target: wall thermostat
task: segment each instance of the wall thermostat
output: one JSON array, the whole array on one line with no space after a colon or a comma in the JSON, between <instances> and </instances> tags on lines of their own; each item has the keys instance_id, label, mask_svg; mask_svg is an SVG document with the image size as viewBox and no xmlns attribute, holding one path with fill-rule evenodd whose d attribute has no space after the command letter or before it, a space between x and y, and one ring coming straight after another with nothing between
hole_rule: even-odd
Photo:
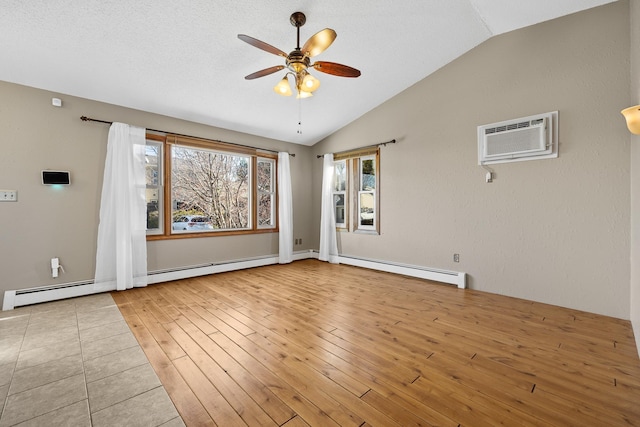
<instances>
[{"instance_id":1,"label":"wall thermostat","mask_svg":"<svg viewBox=\"0 0 640 427\"><path fill-rule=\"evenodd\" d=\"M70 171L59 171L43 170L42 173L42 184L47 185L70 185Z\"/></svg>"}]
</instances>

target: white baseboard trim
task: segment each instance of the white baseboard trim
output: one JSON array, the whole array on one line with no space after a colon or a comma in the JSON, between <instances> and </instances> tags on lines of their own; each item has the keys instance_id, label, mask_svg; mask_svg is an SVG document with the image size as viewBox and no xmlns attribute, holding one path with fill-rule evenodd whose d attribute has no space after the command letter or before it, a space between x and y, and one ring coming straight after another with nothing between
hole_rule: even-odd
<instances>
[{"instance_id":1,"label":"white baseboard trim","mask_svg":"<svg viewBox=\"0 0 640 427\"><path fill-rule=\"evenodd\" d=\"M92 280L26 289L5 291L4 296L2 310L10 310L17 307L75 297L84 296L116 289L97 289ZM383 261L359 258L341 254L338 258L339 263L392 273L457 285L461 290L466 287L466 273L433 269L419 266L394 263ZM148 276L148 284L153 284L207 275L277 264L279 260L278 256L265 256L197 266L192 266L176 269L150 272ZM318 252L312 250L295 252L292 257L294 261L312 258L318 259Z\"/></svg>"}]
</instances>

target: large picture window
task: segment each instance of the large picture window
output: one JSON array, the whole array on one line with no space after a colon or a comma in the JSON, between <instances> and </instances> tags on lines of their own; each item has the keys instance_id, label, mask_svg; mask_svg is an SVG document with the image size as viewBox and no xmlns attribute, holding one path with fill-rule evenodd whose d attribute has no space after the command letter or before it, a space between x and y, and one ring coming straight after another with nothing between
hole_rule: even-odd
<instances>
[{"instance_id":1,"label":"large picture window","mask_svg":"<svg viewBox=\"0 0 640 427\"><path fill-rule=\"evenodd\" d=\"M215 230L245 230L251 227L250 215L251 201L250 186L251 178L251 156L230 154L200 148L171 145L171 215L173 219L172 232L205 232Z\"/></svg>"},{"instance_id":2,"label":"large picture window","mask_svg":"<svg viewBox=\"0 0 640 427\"><path fill-rule=\"evenodd\" d=\"M158 202L158 212L164 213L164 218L159 214L159 227L154 229L148 220L148 235L150 239L207 236L226 234L240 234L276 231L276 172L277 157L266 154L258 154L256 150L182 136L168 135L164 143L148 140L147 147L148 154L157 146L158 153L157 174L160 178L159 193L164 186L164 191ZM161 165L165 166L167 173L163 175ZM149 200L149 178L147 191Z\"/></svg>"}]
</instances>

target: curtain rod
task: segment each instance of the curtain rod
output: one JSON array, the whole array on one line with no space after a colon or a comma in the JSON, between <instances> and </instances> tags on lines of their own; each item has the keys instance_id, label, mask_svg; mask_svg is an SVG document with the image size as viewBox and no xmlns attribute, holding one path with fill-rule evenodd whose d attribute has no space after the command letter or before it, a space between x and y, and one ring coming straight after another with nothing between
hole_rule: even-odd
<instances>
[{"instance_id":1,"label":"curtain rod","mask_svg":"<svg viewBox=\"0 0 640 427\"><path fill-rule=\"evenodd\" d=\"M332 154L338 154L347 153L353 151L361 150L362 149L376 147L385 146L388 144L395 144L397 140L393 139L392 140L380 143L351 149L338 152ZM323 155L317 155L317 158L322 158L325 156Z\"/></svg>"},{"instance_id":2,"label":"curtain rod","mask_svg":"<svg viewBox=\"0 0 640 427\"><path fill-rule=\"evenodd\" d=\"M275 150L250 146L237 143L233 143L224 141L211 139L192 136L191 135L179 134L172 132L148 128L146 130L157 132L185 137L196 138L207 141L228 144L240 147L247 148L276 153L279 153L279 151ZM107 124L111 124L114 122L90 118L85 116L81 116L80 119L83 121L89 121L103 123ZM296 157L295 153L288 153L292 157Z\"/></svg>"}]
</instances>

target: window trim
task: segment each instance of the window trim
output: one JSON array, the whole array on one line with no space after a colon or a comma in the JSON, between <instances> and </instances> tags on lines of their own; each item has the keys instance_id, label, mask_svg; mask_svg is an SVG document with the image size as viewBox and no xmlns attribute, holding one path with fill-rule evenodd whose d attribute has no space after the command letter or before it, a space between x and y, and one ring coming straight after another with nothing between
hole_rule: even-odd
<instances>
[{"instance_id":1,"label":"window trim","mask_svg":"<svg viewBox=\"0 0 640 427\"><path fill-rule=\"evenodd\" d=\"M278 209L278 188L277 175L278 159L277 154L266 152L256 149L213 141L173 134L161 135L147 133L147 139L162 142L163 159L162 163L163 211L163 230L159 233L147 233L147 241L226 236L272 233L279 232ZM249 215L251 224L250 228L214 231L178 233L172 233L171 184L171 148L173 144L183 146L218 151L250 157L251 194L249 198L250 210ZM257 163L259 157L273 162L273 188L275 193L273 210L274 214L273 226L258 227L257 214Z\"/></svg>"}]
</instances>

